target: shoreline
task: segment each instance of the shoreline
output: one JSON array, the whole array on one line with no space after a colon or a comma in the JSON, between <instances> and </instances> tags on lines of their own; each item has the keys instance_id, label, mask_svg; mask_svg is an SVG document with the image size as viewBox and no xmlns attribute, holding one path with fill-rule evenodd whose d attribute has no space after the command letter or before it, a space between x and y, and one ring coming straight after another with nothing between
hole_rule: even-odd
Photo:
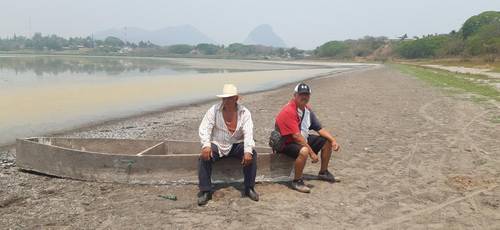
<instances>
[{"instance_id":1,"label":"shoreline","mask_svg":"<svg viewBox=\"0 0 500 230\"><path fill-rule=\"evenodd\" d=\"M89 131L104 126L110 125L121 122L125 122L131 120L140 119L145 117L152 116L189 107L198 106L217 101L219 99L214 97L215 98L199 100L192 102L182 103L157 109L143 111L139 113L127 116L108 119L100 121L90 122L86 124L59 130L53 132L49 132L34 136L60 136L67 135L72 133ZM312 76L299 81L288 83L267 89L253 91L242 93L241 96L247 96L259 94L266 92L271 92L280 89L295 85L297 82L304 81L309 81L315 79L334 77L336 75L349 73L351 72L364 71L378 67L378 65L365 66L346 70L337 70L333 69L329 72ZM4 151L15 147L16 141L8 143L0 144L0 151ZM24 138L28 138L32 136L22 137Z\"/></svg>"},{"instance_id":2,"label":"shoreline","mask_svg":"<svg viewBox=\"0 0 500 230\"><path fill-rule=\"evenodd\" d=\"M173 65L183 66L194 69L238 69L247 71L225 72L227 71L199 72L186 74L156 75L135 77L129 77L123 80L119 79L107 79L95 81L74 81L70 79L52 84L27 85L20 87L9 87L1 93L0 108L6 112L2 114L2 123L0 127L0 146L6 146L14 143L16 137L26 137L60 133L78 128L96 124L122 117L127 117L164 110L165 108L191 104L203 101L218 92L224 83L229 82L240 86L240 92L256 92L274 88L289 82L293 82L348 69L360 68L374 65L352 63L348 64L303 62L284 62L233 60L185 59L164 59ZM7 74L7 79L14 78Z\"/></svg>"}]
</instances>

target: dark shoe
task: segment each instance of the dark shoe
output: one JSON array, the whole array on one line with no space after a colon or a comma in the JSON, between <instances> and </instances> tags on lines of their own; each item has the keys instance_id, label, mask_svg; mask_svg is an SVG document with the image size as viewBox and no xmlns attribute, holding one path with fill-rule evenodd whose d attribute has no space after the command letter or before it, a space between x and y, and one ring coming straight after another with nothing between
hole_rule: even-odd
<instances>
[{"instance_id":1,"label":"dark shoe","mask_svg":"<svg viewBox=\"0 0 500 230\"><path fill-rule=\"evenodd\" d=\"M318 178L321 180L330 182L334 182L336 181L334 175L332 174L327 170L323 172L321 172L318 174Z\"/></svg>"},{"instance_id":2,"label":"dark shoe","mask_svg":"<svg viewBox=\"0 0 500 230\"><path fill-rule=\"evenodd\" d=\"M302 179L297 179L299 180L293 180L291 184L291 187L295 190L299 191L300 192L306 193L310 193L310 188L305 185Z\"/></svg>"},{"instance_id":3,"label":"dark shoe","mask_svg":"<svg viewBox=\"0 0 500 230\"><path fill-rule=\"evenodd\" d=\"M201 206L206 205L211 198L211 193L207 191L203 192L199 192L201 193L198 195L198 205Z\"/></svg>"},{"instance_id":4,"label":"dark shoe","mask_svg":"<svg viewBox=\"0 0 500 230\"><path fill-rule=\"evenodd\" d=\"M247 196L254 201L259 201L259 196L257 192L252 188L246 188L245 191L245 195Z\"/></svg>"}]
</instances>

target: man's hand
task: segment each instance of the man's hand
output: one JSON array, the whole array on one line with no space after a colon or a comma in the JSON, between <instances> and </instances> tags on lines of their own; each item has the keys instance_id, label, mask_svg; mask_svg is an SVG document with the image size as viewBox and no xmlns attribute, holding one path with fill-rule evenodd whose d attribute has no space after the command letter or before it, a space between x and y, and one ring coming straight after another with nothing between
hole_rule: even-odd
<instances>
[{"instance_id":1,"label":"man's hand","mask_svg":"<svg viewBox=\"0 0 500 230\"><path fill-rule=\"evenodd\" d=\"M310 152L310 156L312 160L312 163L316 163L320 160L319 159L318 155L311 150Z\"/></svg>"},{"instance_id":2,"label":"man's hand","mask_svg":"<svg viewBox=\"0 0 500 230\"><path fill-rule=\"evenodd\" d=\"M340 145L335 141L333 141L332 144L332 149L335 151L339 151L340 149Z\"/></svg>"},{"instance_id":3,"label":"man's hand","mask_svg":"<svg viewBox=\"0 0 500 230\"><path fill-rule=\"evenodd\" d=\"M242 160L241 164L245 166L248 166L252 164L253 155L250 153L244 153L244 156Z\"/></svg>"},{"instance_id":4,"label":"man's hand","mask_svg":"<svg viewBox=\"0 0 500 230\"><path fill-rule=\"evenodd\" d=\"M209 161L212 156L213 158L212 153L211 147L205 147L203 148L202 149L200 155L201 159L207 161L208 159Z\"/></svg>"},{"instance_id":5,"label":"man's hand","mask_svg":"<svg viewBox=\"0 0 500 230\"><path fill-rule=\"evenodd\" d=\"M330 141L331 143L332 150L337 151L341 150L340 149L340 145L336 142L336 139L325 129L323 128L317 132L323 137Z\"/></svg>"}]
</instances>

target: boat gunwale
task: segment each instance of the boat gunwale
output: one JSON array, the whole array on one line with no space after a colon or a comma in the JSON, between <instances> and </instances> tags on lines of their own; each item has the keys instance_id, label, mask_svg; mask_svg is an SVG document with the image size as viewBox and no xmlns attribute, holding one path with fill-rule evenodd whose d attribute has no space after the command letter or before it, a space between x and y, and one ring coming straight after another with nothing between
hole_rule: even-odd
<instances>
[{"instance_id":1,"label":"boat gunwale","mask_svg":"<svg viewBox=\"0 0 500 230\"><path fill-rule=\"evenodd\" d=\"M124 139L116 138L100 138L96 137L86 138L64 137L29 137L27 138L19 138L15 141L29 142L34 144L47 146L64 150L67 150L80 153L91 154L103 155L116 156L139 157L170 157L193 156L198 156L200 153L186 154L174 154L152 155L144 155L143 153L161 144L167 144L166 142L192 143L196 141L173 140L167 139L162 140L142 139L132 139L128 138ZM133 154L125 154L102 152L98 152L92 151L82 150L55 145L47 144L38 142L31 139L63 139L67 140L74 139L99 140L99 139L104 140L132 141L157 141L159 142L137 153ZM266 148L271 149L268 147L257 146L254 148ZM265 152L258 155L266 154L272 155L272 152L267 153Z\"/></svg>"},{"instance_id":2,"label":"boat gunwale","mask_svg":"<svg viewBox=\"0 0 500 230\"><path fill-rule=\"evenodd\" d=\"M138 153L134 154L124 154L104 152L87 151L71 148L61 146L57 145L51 145L34 141L29 139L39 138L64 139L68 140L71 139L85 139L96 140L100 139L111 140L123 140L128 141L126 140L137 141L154 141L156 140L144 139L129 139L107 138L82 138L60 137L31 137L27 138L20 138L16 141L24 141L39 145L49 146L49 147L81 153L88 154L107 155L112 156L116 156L139 157L156 157L189 156L200 155L198 154L175 154L153 155L137 155L158 145L159 144L163 144L167 141L181 142L190 143L186 141L170 140L164 140L160 141L152 146L145 149Z\"/></svg>"}]
</instances>

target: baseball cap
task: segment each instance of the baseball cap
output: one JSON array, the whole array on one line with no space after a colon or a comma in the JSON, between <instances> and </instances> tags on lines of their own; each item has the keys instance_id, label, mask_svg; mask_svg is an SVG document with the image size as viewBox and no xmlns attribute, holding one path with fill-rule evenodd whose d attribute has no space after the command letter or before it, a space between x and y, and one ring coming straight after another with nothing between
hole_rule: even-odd
<instances>
[{"instance_id":1,"label":"baseball cap","mask_svg":"<svg viewBox=\"0 0 500 230\"><path fill-rule=\"evenodd\" d=\"M311 93L311 89L310 88L307 84L303 83L300 83L295 87L294 92L299 94L306 93L310 94Z\"/></svg>"}]
</instances>

